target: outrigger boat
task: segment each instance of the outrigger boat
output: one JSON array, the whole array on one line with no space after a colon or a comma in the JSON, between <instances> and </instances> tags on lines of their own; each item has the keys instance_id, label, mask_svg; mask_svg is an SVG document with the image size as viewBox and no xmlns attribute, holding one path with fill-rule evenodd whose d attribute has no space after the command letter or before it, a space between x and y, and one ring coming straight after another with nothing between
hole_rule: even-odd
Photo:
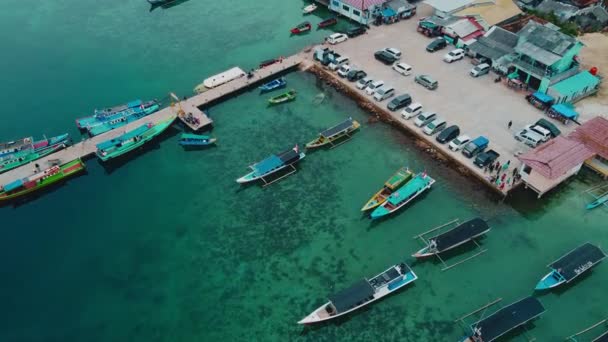
<instances>
[{"instance_id":1,"label":"outrigger boat","mask_svg":"<svg viewBox=\"0 0 608 342\"><path fill-rule=\"evenodd\" d=\"M393 213L407 204L417 197L419 195L428 189L434 184L435 180L433 179L425 173L418 174L404 185L396 191L389 195L386 201L376 208L371 214L371 219L377 219Z\"/></svg>"},{"instance_id":2,"label":"outrigger boat","mask_svg":"<svg viewBox=\"0 0 608 342\"><path fill-rule=\"evenodd\" d=\"M38 172L31 176L19 179L0 187L0 201L10 200L47 187L64 179L85 169L85 164L79 159L77 159L60 166L53 166L43 171Z\"/></svg>"},{"instance_id":3,"label":"outrigger boat","mask_svg":"<svg viewBox=\"0 0 608 342\"><path fill-rule=\"evenodd\" d=\"M361 211L366 211L375 208L385 202L386 200L392 193L410 180L411 180L414 174L406 167L402 167L385 182L384 187L368 200L368 202L362 207Z\"/></svg>"},{"instance_id":4,"label":"outrigger boat","mask_svg":"<svg viewBox=\"0 0 608 342\"><path fill-rule=\"evenodd\" d=\"M194 134L184 133L180 135L179 144L183 146L206 146L214 143L218 140L216 138L212 138L206 135L200 135Z\"/></svg>"},{"instance_id":5,"label":"outrigger boat","mask_svg":"<svg viewBox=\"0 0 608 342\"><path fill-rule=\"evenodd\" d=\"M66 147L67 146L67 142L63 143L59 143L55 144L46 147L33 150L26 150L0 158L0 173L3 173L12 169L22 166L56 152Z\"/></svg>"},{"instance_id":6,"label":"outrigger boat","mask_svg":"<svg viewBox=\"0 0 608 342\"><path fill-rule=\"evenodd\" d=\"M285 87L287 83L283 78L279 78L264 84L258 88L262 91L260 92L264 93L269 92L278 89L283 88Z\"/></svg>"},{"instance_id":7,"label":"outrigger boat","mask_svg":"<svg viewBox=\"0 0 608 342\"><path fill-rule=\"evenodd\" d=\"M308 5L303 8L303 14L309 14L313 12L317 9L317 5L313 3L313 4Z\"/></svg>"},{"instance_id":8,"label":"outrigger boat","mask_svg":"<svg viewBox=\"0 0 608 342\"><path fill-rule=\"evenodd\" d=\"M153 113L160 109L160 103L155 100L146 102L142 102L141 100L136 100L123 105L94 111L94 115L78 119L76 121L78 128L89 131L88 132L91 136L95 136L125 125L129 123L144 117Z\"/></svg>"},{"instance_id":9,"label":"outrigger boat","mask_svg":"<svg viewBox=\"0 0 608 342\"><path fill-rule=\"evenodd\" d=\"M335 25L338 21L335 17L331 17L320 22L317 26L318 30L319 29Z\"/></svg>"},{"instance_id":10,"label":"outrigger boat","mask_svg":"<svg viewBox=\"0 0 608 342\"><path fill-rule=\"evenodd\" d=\"M293 28L289 31L293 34L301 34L310 31L312 27L309 21L300 24L294 28Z\"/></svg>"},{"instance_id":11,"label":"outrigger boat","mask_svg":"<svg viewBox=\"0 0 608 342\"><path fill-rule=\"evenodd\" d=\"M608 192L607 192L602 195L601 195L594 201L590 203L586 206L586 209L589 210L596 208L604 204L608 203Z\"/></svg>"},{"instance_id":12,"label":"outrigger boat","mask_svg":"<svg viewBox=\"0 0 608 342\"><path fill-rule=\"evenodd\" d=\"M348 137L349 138L342 142L345 142L351 138L350 134L357 130L361 126L358 122L349 117L349 118L342 122L338 124L319 133L319 137L312 141L306 144L306 148L310 149L324 146L328 144L332 144L332 147L336 147L342 143L334 146L334 142L344 137Z\"/></svg>"},{"instance_id":13,"label":"outrigger boat","mask_svg":"<svg viewBox=\"0 0 608 342\"><path fill-rule=\"evenodd\" d=\"M265 185L268 185L297 171L293 165L305 157L305 153L299 151L298 144L293 148L275 155L272 155L261 161L250 166L252 171L246 175L237 179L236 182L241 184L251 182L260 179L264 181ZM292 171L289 173L268 183L264 178L283 169L291 167Z\"/></svg>"},{"instance_id":14,"label":"outrigger boat","mask_svg":"<svg viewBox=\"0 0 608 342\"><path fill-rule=\"evenodd\" d=\"M120 156L141 146L160 134L169 127L176 117L171 118L154 124L152 123L147 123L140 126L115 138L102 142L96 145L97 150L96 154L103 162Z\"/></svg>"},{"instance_id":15,"label":"outrigger boat","mask_svg":"<svg viewBox=\"0 0 608 342\"><path fill-rule=\"evenodd\" d=\"M284 103L290 101L295 100L296 96L296 91L292 89L293 90L291 90L287 92L276 96L269 99L268 102L272 105Z\"/></svg>"},{"instance_id":16,"label":"outrigger boat","mask_svg":"<svg viewBox=\"0 0 608 342\"><path fill-rule=\"evenodd\" d=\"M458 225L450 230L435 236L428 239L427 246L421 249L414 254L413 257L420 259L434 256L452 249L475 239L476 238L487 233L490 229L486 221L480 218L475 218Z\"/></svg>"},{"instance_id":17,"label":"outrigger boat","mask_svg":"<svg viewBox=\"0 0 608 342\"><path fill-rule=\"evenodd\" d=\"M491 315L476 322L470 325L470 335L460 340L463 342L492 342L516 328L524 325L530 321L538 317L545 312L545 309L540 301L534 297L528 297L509 305L495 312Z\"/></svg>"},{"instance_id":18,"label":"outrigger boat","mask_svg":"<svg viewBox=\"0 0 608 342\"><path fill-rule=\"evenodd\" d=\"M417 279L417 275L404 262L393 266L369 280L365 279L361 280L350 287L339 292L329 296L329 301L298 322L298 324L310 324L330 320L347 314L371 303L396 291Z\"/></svg>"},{"instance_id":19,"label":"outrigger boat","mask_svg":"<svg viewBox=\"0 0 608 342\"><path fill-rule=\"evenodd\" d=\"M606 255L599 247L587 242L566 254L547 266L552 270L540 280L534 290L543 290L550 289L571 281L591 268L604 259Z\"/></svg>"}]
</instances>

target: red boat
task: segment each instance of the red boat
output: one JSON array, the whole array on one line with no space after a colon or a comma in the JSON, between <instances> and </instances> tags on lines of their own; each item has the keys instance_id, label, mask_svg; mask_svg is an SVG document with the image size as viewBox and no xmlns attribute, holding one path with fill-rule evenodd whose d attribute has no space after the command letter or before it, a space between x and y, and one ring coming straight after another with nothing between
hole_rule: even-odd
<instances>
[{"instance_id":1,"label":"red boat","mask_svg":"<svg viewBox=\"0 0 608 342\"><path fill-rule=\"evenodd\" d=\"M294 28L289 31L293 34L301 34L310 31L312 27L309 21L300 24Z\"/></svg>"},{"instance_id":2,"label":"red boat","mask_svg":"<svg viewBox=\"0 0 608 342\"><path fill-rule=\"evenodd\" d=\"M260 62L259 67L261 69L268 66L276 63L280 61L281 60L274 58L276 59L263 60L265 61Z\"/></svg>"},{"instance_id":3,"label":"red boat","mask_svg":"<svg viewBox=\"0 0 608 342\"><path fill-rule=\"evenodd\" d=\"M318 24L318 28L323 28L335 25L338 22L336 18L335 17L331 17L322 21Z\"/></svg>"}]
</instances>

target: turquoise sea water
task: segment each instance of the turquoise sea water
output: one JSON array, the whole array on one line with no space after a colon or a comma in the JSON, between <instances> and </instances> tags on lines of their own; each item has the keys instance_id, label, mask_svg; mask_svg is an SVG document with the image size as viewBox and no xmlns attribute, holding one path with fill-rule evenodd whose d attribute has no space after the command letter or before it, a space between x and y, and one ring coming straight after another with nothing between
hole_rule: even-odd
<instances>
[{"instance_id":1,"label":"turquoise sea water","mask_svg":"<svg viewBox=\"0 0 608 342\"><path fill-rule=\"evenodd\" d=\"M463 332L452 320L500 296L507 303L531 294L536 283L547 271L546 264L585 240L607 245L606 211L585 212L583 190L601 181L587 171L540 202L525 191L502 203L477 182L466 178L420 151L409 137L385 124L368 122L368 115L307 73L290 73L286 79L299 93L297 101L270 109L255 89L208 109L216 124L212 134L220 139L217 147L187 152L177 145L178 126L128 160L105 167L96 160L87 161L88 173L21 206L0 208L2 235L0 242L1 304L0 341L318 341L455 341ZM186 94L205 77L236 64L249 69L263 59L289 54L323 38L327 31L289 38L289 28L304 20L299 12L303 2L270 0L258 2L189 0L175 7L150 11L145 1L105 2L71 0L44 2L7 0L0 12L0 41L3 47L3 61L0 65L1 137L8 139L29 134L77 133L73 119L94 109L139 98L164 98L168 91ZM608 281L608 265L602 264L568 288L539 296L548 311L530 333L540 341L557 341L607 316L605 286ZM402 259L410 263L420 279L406 289L334 323L304 329L295 323L326 300L326 295L364 277L371 277ZM422 246L411 236L457 217L465 219L478 215L487 218L493 229L481 243L488 252L447 272L436 262L415 263L409 255ZM351 141L336 149L310 152L295 175L269 187L240 187L233 181L246 172L247 165L298 143L302 145L323 129L351 115L363 125ZM358 210L394 171L404 165L426 172L438 180L432 190L396 216L374 225ZM474 253L467 247L449 259L453 262ZM314 97L325 93L325 100L318 105ZM310 15L313 25L322 19Z\"/></svg>"}]
</instances>

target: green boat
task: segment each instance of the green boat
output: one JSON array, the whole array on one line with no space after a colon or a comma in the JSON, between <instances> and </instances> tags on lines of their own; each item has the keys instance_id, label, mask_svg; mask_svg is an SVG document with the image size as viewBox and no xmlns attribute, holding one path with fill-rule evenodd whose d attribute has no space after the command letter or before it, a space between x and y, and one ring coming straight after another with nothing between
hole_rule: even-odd
<instances>
[{"instance_id":1,"label":"green boat","mask_svg":"<svg viewBox=\"0 0 608 342\"><path fill-rule=\"evenodd\" d=\"M32 149L20 151L10 155L3 157L0 161L0 173L3 173L15 168L19 167L44 157L65 148L66 144L57 144L43 149L37 150Z\"/></svg>"},{"instance_id":2,"label":"green boat","mask_svg":"<svg viewBox=\"0 0 608 342\"><path fill-rule=\"evenodd\" d=\"M77 159L60 166L54 166L43 171L38 172L31 176L16 180L0 187L0 201L4 201L13 199L41 189L47 187L64 179L85 169L85 164L79 159Z\"/></svg>"},{"instance_id":3,"label":"green boat","mask_svg":"<svg viewBox=\"0 0 608 342\"><path fill-rule=\"evenodd\" d=\"M435 181L425 173L418 174L396 191L390 194L386 200L371 213L371 219L377 219L393 213L413 200L422 193L430 188Z\"/></svg>"},{"instance_id":4,"label":"green boat","mask_svg":"<svg viewBox=\"0 0 608 342\"><path fill-rule=\"evenodd\" d=\"M366 211L375 208L384 203L391 194L412 179L414 174L406 167L402 167L385 182L384 187L368 200L368 202L362 207L361 211Z\"/></svg>"},{"instance_id":5,"label":"green boat","mask_svg":"<svg viewBox=\"0 0 608 342\"><path fill-rule=\"evenodd\" d=\"M268 101L271 105L283 103L295 100L296 96L296 91L292 89L293 90L291 90L287 92L273 97L268 100Z\"/></svg>"},{"instance_id":6,"label":"green boat","mask_svg":"<svg viewBox=\"0 0 608 342\"><path fill-rule=\"evenodd\" d=\"M105 141L96 145L97 149L96 154L103 162L118 157L143 145L160 134L171 125L175 118L174 116L172 118L159 122L155 124L151 123L144 124L135 129L115 138Z\"/></svg>"}]
</instances>

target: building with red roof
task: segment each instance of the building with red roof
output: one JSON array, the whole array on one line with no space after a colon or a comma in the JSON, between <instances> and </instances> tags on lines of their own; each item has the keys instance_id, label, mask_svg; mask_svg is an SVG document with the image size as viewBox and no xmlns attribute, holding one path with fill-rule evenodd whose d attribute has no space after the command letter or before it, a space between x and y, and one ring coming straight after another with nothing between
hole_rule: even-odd
<instances>
[{"instance_id":1,"label":"building with red roof","mask_svg":"<svg viewBox=\"0 0 608 342\"><path fill-rule=\"evenodd\" d=\"M586 145L586 147L594 152L595 156L588 159L585 163L587 166L606 177L608 177L608 119L601 117L595 117L575 129L569 136L570 138Z\"/></svg>"}]
</instances>

